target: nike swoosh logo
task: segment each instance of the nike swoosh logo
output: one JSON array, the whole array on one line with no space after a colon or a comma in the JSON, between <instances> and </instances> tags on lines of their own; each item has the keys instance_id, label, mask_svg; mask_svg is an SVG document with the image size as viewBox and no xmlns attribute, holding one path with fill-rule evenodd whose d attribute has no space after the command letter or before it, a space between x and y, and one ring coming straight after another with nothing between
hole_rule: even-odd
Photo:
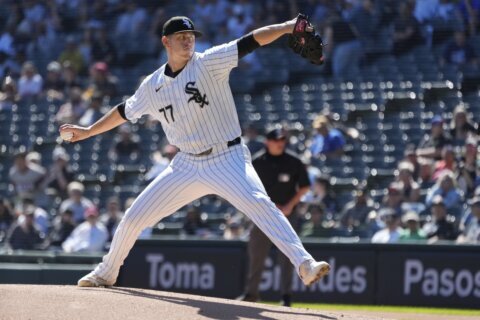
<instances>
[{"instance_id":1,"label":"nike swoosh logo","mask_svg":"<svg viewBox=\"0 0 480 320\"><path fill-rule=\"evenodd\" d=\"M157 92L164 86L162 85L157 88L154 90Z\"/></svg>"}]
</instances>

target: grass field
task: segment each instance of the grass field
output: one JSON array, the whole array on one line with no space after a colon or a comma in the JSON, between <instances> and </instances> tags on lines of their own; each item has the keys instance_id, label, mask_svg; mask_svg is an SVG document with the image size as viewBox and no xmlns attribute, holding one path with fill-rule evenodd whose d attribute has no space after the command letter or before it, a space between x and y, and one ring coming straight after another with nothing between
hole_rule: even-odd
<instances>
[{"instance_id":1,"label":"grass field","mask_svg":"<svg viewBox=\"0 0 480 320\"><path fill-rule=\"evenodd\" d=\"M386 306L364 305L355 305L333 304L295 303L294 303L293 302L292 307L318 309L329 311L361 311L384 312L407 313L430 314L469 316L480 317L480 310L468 309L459 309L439 308L419 307L397 306ZM266 302L269 304L278 304L278 302Z\"/></svg>"}]
</instances>

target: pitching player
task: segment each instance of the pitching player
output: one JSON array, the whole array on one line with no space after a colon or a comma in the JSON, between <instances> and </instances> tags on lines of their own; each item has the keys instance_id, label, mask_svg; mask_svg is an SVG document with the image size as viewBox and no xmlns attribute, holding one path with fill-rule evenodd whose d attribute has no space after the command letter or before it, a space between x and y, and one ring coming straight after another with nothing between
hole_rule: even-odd
<instances>
[{"instance_id":1,"label":"pitching player","mask_svg":"<svg viewBox=\"0 0 480 320\"><path fill-rule=\"evenodd\" d=\"M309 21L300 16L284 23L260 28L237 40L211 48L202 53L194 53L195 39L201 35L188 17L173 17L164 24L161 40L167 52L168 62L144 79L133 96L110 110L105 116L89 127L83 127L67 124L61 126L60 135L69 141L76 142L110 130L125 122L137 119L144 115L149 115L160 121L169 142L180 149L167 169L154 179L136 199L119 224L108 253L93 271L78 281L78 286L85 287L107 286L115 283L121 266L142 230L196 199L208 194L217 194L231 203L250 218L290 260L305 285L310 285L329 272L330 266L325 262L316 262L307 251L281 211L272 203L251 163L251 155L240 139L241 131L228 79L230 72L245 55L259 47L270 43L285 34L305 31Z\"/></svg>"}]
</instances>

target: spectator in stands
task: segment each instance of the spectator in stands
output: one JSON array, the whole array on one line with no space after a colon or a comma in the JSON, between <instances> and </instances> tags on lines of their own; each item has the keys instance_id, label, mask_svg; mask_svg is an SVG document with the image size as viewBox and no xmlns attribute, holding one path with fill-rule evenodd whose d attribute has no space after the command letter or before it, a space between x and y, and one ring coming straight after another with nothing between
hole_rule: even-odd
<instances>
[{"instance_id":1,"label":"spectator in stands","mask_svg":"<svg viewBox=\"0 0 480 320\"><path fill-rule=\"evenodd\" d=\"M332 229L325 217L325 210L324 206L320 203L316 204L310 204L308 208L308 213L310 214L310 218L307 222L303 224L300 233L300 237L308 237L323 238L328 237L331 233Z\"/></svg>"},{"instance_id":2,"label":"spectator in stands","mask_svg":"<svg viewBox=\"0 0 480 320\"><path fill-rule=\"evenodd\" d=\"M59 125L66 123L70 123L77 124L81 118L85 113L87 109L86 103L82 98L82 93L80 87L73 87L70 91L69 96L69 100L61 106L55 117L56 120Z\"/></svg>"},{"instance_id":3,"label":"spectator in stands","mask_svg":"<svg viewBox=\"0 0 480 320\"><path fill-rule=\"evenodd\" d=\"M88 199L83 196L84 188L83 184L77 181L69 182L67 189L69 198L63 201L60 206L60 213L68 209L72 210L75 223L79 223L83 222L86 209L93 206L92 201Z\"/></svg>"},{"instance_id":4,"label":"spectator in stands","mask_svg":"<svg viewBox=\"0 0 480 320\"><path fill-rule=\"evenodd\" d=\"M426 239L426 235L424 231L420 227L420 221L419 217L417 213L412 211L409 211L404 215L402 219L404 226L404 228L401 233L399 240L401 242L413 242L411 241L417 242L422 241Z\"/></svg>"},{"instance_id":5,"label":"spectator in stands","mask_svg":"<svg viewBox=\"0 0 480 320\"><path fill-rule=\"evenodd\" d=\"M37 248L41 245L42 241L42 236L39 232L34 225L34 212L28 210L21 212L24 218L22 223L16 222L11 228L7 237L7 244L11 249L16 250L32 250Z\"/></svg>"},{"instance_id":6,"label":"spectator in stands","mask_svg":"<svg viewBox=\"0 0 480 320\"><path fill-rule=\"evenodd\" d=\"M91 65L90 64L92 60L92 29L90 28L86 28L83 33L82 38L78 46L78 49L82 55L83 61L85 66Z\"/></svg>"},{"instance_id":7,"label":"spectator in stands","mask_svg":"<svg viewBox=\"0 0 480 320\"><path fill-rule=\"evenodd\" d=\"M252 155L255 155L256 153L264 148L264 141L260 138L258 129L254 124L250 124L244 128L244 141L247 146L249 149Z\"/></svg>"},{"instance_id":8,"label":"spectator in stands","mask_svg":"<svg viewBox=\"0 0 480 320\"><path fill-rule=\"evenodd\" d=\"M101 92L94 92L93 96L90 98L90 102L88 107L85 111L81 117L78 122L80 126L87 126L87 127L91 125L101 118L104 115L101 109L103 101L103 96Z\"/></svg>"},{"instance_id":9,"label":"spectator in stands","mask_svg":"<svg viewBox=\"0 0 480 320\"><path fill-rule=\"evenodd\" d=\"M118 225L120 221L123 216L123 212L121 210L120 205L120 201L118 197L112 196L107 200L107 204L106 211L101 214L100 221L106 228L109 234L108 241L111 241Z\"/></svg>"},{"instance_id":10,"label":"spectator in stands","mask_svg":"<svg viewBox=\"0 0 480 320\"><path fill-rule=\"evenodd\" d=\"M200 30L207 30L211 27L209 22L212 18L213 11L213 7L209 0L197 0L193 6L192 10L190 11L189 15L196 24L196 27Z\"/></svg>"},{"instance_id":11,"label":"spectator in stands","mask_svg":"<svg viewBox=\"0 0 480 320\"><path fill-rule=\"evenodd\" d=\"M458 237L457 242L459 243L480 244L480 196L476 196L469 201L471 216L468 222L463 226L462 234Z\"/></svg>"},{"instance_id":12,"label":"spectator in stands","mask_svg":"<svg viewBox=\"0 0 480 320\"><path fill-rule=\"evenodd\" d=\"M472 134L476 134L478 128L475 126L477 126L472 120L467 117L467 113L464 106L460 104L455 107L452 119L450 123L450 134L453 140L457 142L462 146L468 136Z\"/></svg>"},{"instance_id":13,"label":"spectator in stands","mask_svg":"<svg viewBox=\"0 0 480 320\"><path fill-rule=\"evenodd\" d=\"M112 42L109 40L107 30L106 28L99 28L96 32L93 42L92 49L92 57L94 61L104 61L108 65L114 65L117 60L117 54L116 49Z\"/></svg>"},{"instance_id":14,"label":"spectator in stands","mask_svg":"<svg viewBox=\"0 0 480 320\"><path fill-rule=\"evenodd\" d=\"M29 163L42 167L42 156L39 152L33 151L32 151L27 154L26 159L27 163Z\"/></svg>"},{"instance_id":15,"label":"spectator in stands","mask_svg":"<svg viewBox=\"0 0 480 320\"><path fill-rule=\"evenodd\" d=\"M430 243L434 242L438 240L454 240L458 237L458 233L453 222L448 218L447 213L447 207L443 197L440 195L436 195L431 202L431 221L426 223L423 227L423 231L425 232Z\"/></svg>"},{"instance_id":16,"label":"spectator in stands","mask_svg":"<svg viewBox=\"0 0 480 320\"><path fill-rule=\"evenodd\" d=\"M334 16L325 29L324 34L325 43L329 45L324 47L325 54L331 58L333 76L339 78L346 77L350 75L356 75L359 71L359 62L362 54L361 45L349 23L339 16Z\"/></svg>"},{"instance_id":17,"label":"spectator in stands","mask_svg":"<svg viewBox=\"0 0 480 320\"><path fill-rule=\"evenodd\" d=\"M413 14L414 6L414 1L404 1L399 4L399 14L394 23L393 46L393 53L396 55L400 55L408 52L412 49L421 44L423 40L421 36L420 24Z\"/></svg>"},{"instance_id":18,"label":"spectator in stands","mask_svg":"<svg viewBox=\"0 0 480 320\"><path fill-rule=\"evenodd\" d=\"M462 0L458 2L459 9L463 17L465 26L468 26L469 34L473 36L478 32L480 19L480 0Z\"/></svg>"},{"instance_id":19,"label":"spectator in stands","mask_svg":"<svg viewBox=\"0 0 480 320\"><path fill-rule=\"evenodd\" d=\"M16 82L15 81L12 77L8 76L7 76L4 81L3 80L2 87L0 93L0 111L5 110L11 110L13 105L17 103L19 99Z\"/></svg>"},{"instance_id":20,"label":"spectator in stands","mask_svg":"<svg viewBox=\"0 0 480 320\"><path fill-rule=\"evenodd\" d=\"M427 195L426 200L427 206L431 206L436 196L442 196L442 202L447 209L460 206L462 202L462 196L461 192L457 187L453 171L445 170L441 175L434 186L432 188Z\"/></svg>"},{"instance_id":21,"label":"spectator in stands","mask_svg":"<svg viewBox=\"0 0 480 320\"><path fill-rule=\"evenodd\" d=\"M157 151L153 153L152 157L153 161L153 164L149 171L145 175L145 180L150 181L154 179L169 166L170 163L176 154L178 150L175 146L168 144L163 147L162 152Z\"/></svg>"},{"instance_id":22,"label":"spectator in stands","mask_svg":"<svg viewBox=\"0 0 480 320\"><path fill-rule=\"evenodd\" d=\"M30 211L34 213L34 225L39 232L45 235L48 233L50 226L50 218L47 212L43 208L36 205L34 198L30 196L26 196L23 200L21 204L19 204L21 213L22 212ZM21 224L26 216L22 215L18 217L17 222Z\"/></svg>"},{"instance_id":23,"label":"spectator in stands","mask_svg":"<svg viewBox=\"0 0 480 320\"><path fill-rule=\"evenodd\" d=\"M451 144L451 139L449 135L444 131L443 126L443 117L437 115L432 118L431 123L431 131L430 135L424 137L419 144L417 151L417 156L423 157L432 158L436 160L441 160L441 153L444 146Z\"/></svg>"},{"instance_id":24,"label":"spectator in stands","mask_svg":"<svg viewBox=\"0 0 480 320\"><path fill-rule=\"evenodd\" d=\"M137 141L130 128L129 124L124 124L119 127L118 132L120 137L118 141L112 148L109 153L109 157L112 162L119 164L131 164L137 162L139 158L139 154L141 153L141 149L140 145Z\"/></svg>"},{"instance_id":25,"label":"spectator in stands","mask_svg":"<svg viewBox=\"0 0 480 320\"><path fill-rule=\"evenodd\" d=\"M447 145L443 147L442 152L442 156L441 160L437 161L435 165L433 176L433 180L437 180L440 175L441 175L443 171L447 170L455 172L457 168L455 152L452 146L451 145Z\"/></svg>"},{"instance_id":26,"label":"spectator in stands","mask_svg":"<svg viewBox=\"0 0 480 320\"><path fill-rule=\"evenodd\" d=\"M469 136L466 141L464 149L464 153L461 161L458 166L457 172L457 180L459 188L466 196L466 197L470 197L474 192L476 186L475 184L477 177L478 150L477 141L473 136Z\"/></svg>"},{"instance_id":27,"label":"spectator in stands","mask_svg":"<svg viewBox=\"0 0 480 320\"><path fill-rule=\"evenodd\" d=\"M42 77L37 71L35 66L32 62L28 61L23 64L22 69L22 74L19 80L18 85L18 92L21 99L35 99L40 97L42 93L43 81Z\"/></svg>"},{"instance_id":28,"label":"spectator in stands","mask_svg":"<svg viewBox=\"0 0 480 320\"><path fill-rule=\"evenodd\" d=\"M139 37L143 36L144 31L146 31L146 24L148 16L145 8L139 7L136 1L130 0L126 0L128 1L123 1L122 5L124 10L120 15L117 20L117 24L115 30L115 38L129 41Z\"/></svg>"},{"instance_id":29,"label":"spectator in stands","mask_svg":"<svg viewBox=\"0 0 480 320\"><path fill-rule=\"evenodd\" d=\"M340 216L340 223L341 227L348 230L352 229L365 228L367 223L368 214L375 209L375 204L373 200L368 196L368 192L364 187L359 189L355 190L355 199L347 203L344 207Z\"/></svg>"},{"instance_id":30,"label":"spectator in stands","mask_svg":"<svg viewBox=\"0 0 480 320\"><path fill-rule=\"evenodd\" d=\"M312 142L310 147L310 151L313 157L316 157L322 154L329 158L337 158L343 154L343 147L345 144L345 140L342 134L339 130L332 128L326 116L322 115L318 115L313 122L313 127L316 131L312 139Z\"/></svg>"},{"instance_id":31,"label":"spectator in stands","mask_svg":"<svg viewBox=\"0 0 480 320\"><path fill-rule=\"evenodd\" d=\"M194 206L190 206L187 210L185 219L183 227L183 232L188 235L195 235L200 236L208 234L208 227L202 219L200 210Z\"/></svg>"},{"instance_id":32,"label":"spectator in stands","mask_svg":"<svg viewBox=\"0 0 480 320\"><path fill-rule=\"evenodd\" d=\"M417 157L416 150L415 146L413 144L409 144L405 149L404 155L405 155L403 162L404 161L409 163L413 165L414 170L412 174L412 178L416 181L419 179L420 171L420 167L419 158Z\"/></svg>"},{"instance_id":33,"label":"spectator in stands","mask_svg":"<svg viewBox=\"0 0 480 320\"><path fill-rule=\"evenodd\" d=\"M54 150L52 156L53 162L49 169L48 169L46 177L43 183L46 188L50 188L56 191L54 193L64 199L67 195L67 188L70 182L72 182L74 178L74 175L69 165L69 161L70 157L64 148L57 146Z\"/></svg>"},{"instance_id":34,"label":"spectator in stands","mask_svg":"<svg viewBox=\"0 0 480 320\"><path fill-rule=\"evenodd\" d=\"M45 80L43 84L43 89L45 93L46 91L47 96L56 99L62 99L64 94L63 93L65 89L65 82L62 78L62 68L60 63L56 61L51 61L47 66L47 72Z\"/></svg>"},{"instance_id":35,"label":"spectator in stands","mask_svg":"<svg viewBox=\"0 0 480 320\"><path fill-rule=\"evenodd\" d=\"M422 190L428 189L433 186L434 182L432 177L433 173L433 168L434 162L432 159L424 158L419 158L418 162L419 164L419 175L418 182Z\"/></svg>"},{"instance_id":36,"label":"spectator in stands","mask_svg":"<svg viewBox=\"0 0 480 320\"><path fill-rule=\"evenodd\" d=\"M227 21L227 28L229 33L231 37L238 38L246 34L248 30L252 29L254 21L251 16L245 14L242 6L234 6L232 9L232 14Z\"/></svg>"},{"instance_id":37,"label":"spectator in stands","mask_svg":"<svg viewBox=\"0 0 480 320\"><path fill-rule=\"evenodd\" d=\"M53 227L45 244L47 248L51 246L56 247L61 247L62 243L67 239L75 228L75 224L73 218L73 210L68 209L60 213L60 215L56 216L53 222Z\"/></svg>"},{"instance_id":38,"label":"spectator in stands","mask_svg":"<svg viewBox=\"0 0 480 320\"><path fill-rule=\"evenodd\" d=\"M385 224L385 227L374 234L371 240L372 243L395 243L399 241L402 231L400 227L400 216L392 209L387 208L380 210L379 216Z\"/></svg>"},{"instance_id":39,"label":"spectator in stands","mask_svg":"<svg viewBox=\"0 0 480 320\"><path fill-rule=\"evenodd\" d=\"M16 50L15 49L15 27L13 23L7 24L4 29L1 30L0 39L0 53L2 56L0 60L0 63L5 62L10 57L14 55ZM2 78L8 74L8 70L4 70L1 66L0 69L0 78Z\"/></svg>"},{"instance_id":40,"label":"spectator in stands","mask_svg":"<svg viewBox=\"0 0 480 320\"><path fill-rule=\"evenodd\" d=\"M77 74L82 72L85 66L85 62L83 56L76 43L75 37L72 35L67 37L66 41L66 45L64 51L60 55L58 60L62 65L68 61L71 66Z\"/></svg>"},{"instance_id":41,"label":"spectator in stands","mask_svg":"<svg viewBox=\"0 0 480 320\"><path fill-rule=\"evenodd\" d=\"M314 182L310 190L302 198L302 202L312 204L320 204L323 206L327 219L333 219L337 214L339 210L335 195L331 190L330 181L330 177L326 175L322 174L315 178Z\"/></svg>"},{"instance_id":42,"label":"spectator in stands","mask_svg":"<svg viewBox=\"0 0 480 320\"><path fill-rule=\"evenodd\" d=\"M474 49L471 45L467 43L466 38L464 31L455 31L454 38L445 48L442 60L441 61L442 64L453 64L459 67L463 67L467 68L472 66L476 67L478 62L475 53Z\"/></svg>"},{"instance_id":43,"label":"spectator in stands","mask_svg":"<svg viewBox=\"0 0 480 320\"><path fill-rule=\"evenodd\" d=\"M210 30L216 30L222 25L226 24L227 21L229 17L229 12L231 5L229 1L223 0L210 0L210 4L211 3L213 8L212 10L212 14L210 18L210 24L211 22Z\"/></svg>"},{"instance_id":44,"label":"spectator in stands","mask_svg":"<svg viewBox=\"0 0 480 320\"><path fill-rule=\"evenodd\" d=\"M403 190L401 186L398 182L393 182L389 185L387 193L384 198L383 200L382 209L388 209L393 210L397 216L401 217L403 213L402 208L402 204L404 201Z\"/></svg>"},{"instance_id":45,"label":"spectator in stands","mask_svg":"<svg viewBox=\"0 0 480 320\"><path fill-rule=\"evenodd\" d=\"M245 230L240 217L236 216L229 218L226 223L225 229L223 235L223 239L228 240L248 240L248 234Z\"/></svg>"},{"instance_id":46,"label":"spectator in stands","mask_svg":"<svg viewBox=\"0 0 480 320\"><path fill-rule=\"evenodd\" d=\"M87 88L84 94L84 98L89 98L97 93L101 96L114 97L117 92L117 79L113 76L109 74L109 69L108 65L104 62L96 62L90 69L90 74L89 83Z\"/></svg>"},{"instance_id":47,"label":"spectator in stands","mask_svg":"<svg viewBox=\"0 0 480 320\"><path fill-rule=\"evenodd\" d=\"M67 61L62 64L63 69L62 76L62 77L65 82L65 88L67 91L76 88L82 87L82 82L79 77L77 72L74 67L70 61Z\"/></svg>"},{"instance_id":48,"label":"spectator in stands","mask_svg":"<svg viewBox=\"0 0 480 320\"><path fill-rule=\"evenodd\" d=\"M109 235L107 230L103 224L98 221L98 209L92 205L85 210L85 222L82 223L75 228L67 239L63 242L62 247L65 252L99 252L103 251Z\"/></svg>"},{"instance_id":49,"label":"spectator in stands","mask_svg":"<svg viewBox=\"0 0 480 320\"><path fill-rule=\"evenodd\" d=\"M349 21L353 27L358 37L362 44L362 48L367 54L375 51L375 47L379 33L379 28L381 20L381 15L379 11L375 6L374 0L362 0L360 5L355 7L352 11Z\"/></svg>"},{"instance_id":50,"label":"spectator in stands","mask_svg":"<svg viewBox=\"0 0 480 320\"><path fill-rule=\"evenodd\" d=\"M413 178L414 166L409 162L404 161L399 163L398 168L398 174L396 179L401 190L403 194L404 202L418 202L420 198L420 186L415 182Z\"/></svg>"},{"instance_id":51,"label":"spectator in stands","mask_svg":"<svg viewBox=\"0 0 480 320\"><path fill-rule=\"evenodd\" d=\"M10 168L9 174L10 180L14 187L15 194L19 199L23 199L26 195L35 195L39 191L39 187L41 183L45 176L45 170L41 167L33 163L30 163L26 161L27 153L24 151L18 151L14 156L14 163L12 168Z\"/></svg>"},{"instance_id":52,"label":"spectator in stands","mask_svg":"<svg viewBox=\"0 0 480 320\"><path fill-rule=\"evenodd\" d=\"M2 243L5 239L8 231L14 222L15 218L13 212L7 199L0 197L0 243Z\"/></svg>"},{"instance_id":53,"label":"spectator in stands","mask_svg":"<svg viewBox=\"0 0 480 320\"><path fill-rule=\"evenodd\" d=\"M19 72L19 67L17 64L9 54L4 51L0 48L0 79L2 79L5 77L10 76L16 78ZM1 47L1 42L0 45Z\"/></svg>"}]
</instances>

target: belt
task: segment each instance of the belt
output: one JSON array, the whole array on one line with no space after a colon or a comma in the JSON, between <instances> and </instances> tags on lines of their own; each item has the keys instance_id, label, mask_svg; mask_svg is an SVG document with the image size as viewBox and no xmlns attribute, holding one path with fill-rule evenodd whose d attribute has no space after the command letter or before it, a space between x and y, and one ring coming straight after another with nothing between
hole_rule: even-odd
<instances>
[{"instance_id":1,"label":"belt","mask_svg":"<svg viewBox=\"0 0 480 320\"><path fill-rule=\"evenodd\" d=\"M232 140L227 142L227 147L231 147L241 143L241 137L238 137ZM190 153L188 154L195 156L206 156L212 153L213 149L214 148L210 148L205 151L198 154L194 154Z\"/></svg>"}]
</instances>

